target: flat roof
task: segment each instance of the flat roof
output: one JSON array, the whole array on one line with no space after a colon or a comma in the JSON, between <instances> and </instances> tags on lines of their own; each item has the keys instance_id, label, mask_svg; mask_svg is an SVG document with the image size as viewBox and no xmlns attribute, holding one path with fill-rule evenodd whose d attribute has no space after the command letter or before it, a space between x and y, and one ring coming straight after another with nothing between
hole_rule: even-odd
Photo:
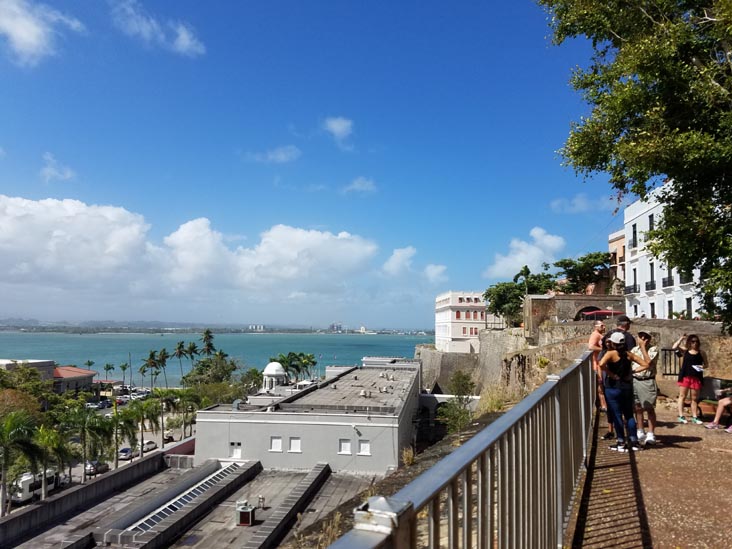
<instances>
[{"instance_id":1,"label":"flat roof","mask_svg":"<svg viewBox=\"0 0 732 549\"><path fill-rule=\"evenodd\" d=\"M278 410L285 412L337 412L351 411L389 415L396 415L407 397L418 373L418 367L401 364L378 367L364 367L353 370L324 384L314 391L308 392L301 397L278 405Z\"/></svg>"}]
</instances>

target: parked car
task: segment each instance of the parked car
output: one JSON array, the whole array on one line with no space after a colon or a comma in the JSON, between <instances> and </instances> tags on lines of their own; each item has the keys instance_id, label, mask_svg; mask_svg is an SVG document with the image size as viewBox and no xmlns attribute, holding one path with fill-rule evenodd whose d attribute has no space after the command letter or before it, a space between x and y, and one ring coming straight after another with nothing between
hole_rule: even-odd
<instances>
[{"instance_id":1,"label":"parked car","mask_svg":"<svg viewBox=\"0 0 732 549\"><path fill-rule=\"evenodd\" d=\"M164 439L165 443L174 442L174 435L172 430L169 429L165 431L164 435Z\"/></svg>"},{"instance_id":2,"label":"parked car","mask_svg":"<svg viewBox=\"0 0 732 549\"><path fill-rule=\"evenodd\" d=\"M88 402L84 405L87 409L94 410L99 409L99 404L95 402Z\"/></svg>"},{"instance_id":3,"label":"parked car","mask_svg":"<svg viewBox=\"0 0 732 549\"><path fill-rule=\"evenodd\" d=\"M114 413L113 412L109 412L103 415L107 419L112 419L114 417Z\"/></svg>"},{"instance_id":4,"label":"parked car","mask_svg":"<svg viewBox=\"0 0 732 549\"><path fill-rule=\"evenodd\" d=\"M111 408L112 406L112 404L110 400L101 400L98 405L98 406L100 409Z\"/></svg>"},{"instance_id":5,"label":"parked car","mask_svg":"<svg viewBox=\"0 0 732 549\"><path fill-rule=\"evenodd\" d=\"M125 405L129 400L129 396L125 395L122 395L116 399L116 404L119 406Z\"/></svg>"},{"instance_id":6,"label":"parked car","mask_svg":"<svg viewBox=\"0 0 732 549\"><path fill-rule=\"evenodd\" d=\"M139 449L133 449L129 447L124 447L119 450L118 455L119 460L130 460L134 457L139 456Z\"/></svg>"},{"instance_id":7,"label":"parked car","mask_svg":"<svg viewBox=\"0 0 732 549\"><path fill-rule=\"evenodd\" d=\"M155 449L158 447L155 441L149 440L147 440L142 443L143 452L147 452Z\"/></svg>"},{"instance_id":8,"label":"parked car","mask_svg":"<svg viewBox=\"0 0 732 549\"><path fill-rule=\"evenodd\" d=\"M85 466L85 471L87 475L95 475L104 473L109 471L109 464L102 462L98 460L87 460Z\"/></svg>"}]
</instances>

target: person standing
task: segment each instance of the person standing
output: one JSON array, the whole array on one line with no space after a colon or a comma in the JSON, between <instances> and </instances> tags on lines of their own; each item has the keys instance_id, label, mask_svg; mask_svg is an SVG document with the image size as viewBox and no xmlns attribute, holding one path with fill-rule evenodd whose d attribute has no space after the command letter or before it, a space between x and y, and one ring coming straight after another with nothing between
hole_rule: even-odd
<instances>
[{"instance_id":1,"label":"person standing","mask_svg":"<svg viewBox=\"0 0 732 549\"><path fill-rule=\"evenodd\" d=\"M619 331L623 333L625 337L625 341L626 349L633 349L637 344L637 343L633 335L629 333L631 322L630 318L626 315L622 315L617 317L616 322L616 329L613 331Z\"/></svg>"},{"instance_id":2,"label":"person standing","mask_svg":"<svg viewBox=\"0 0 732 549\"><path fill-rule=\"evenodd\" d=\"M620 330L611 334L607 342L608 349L600 361L600 367L606 375L605 382L605 395L614 423L617 442L609 448L619 452L636 451L641 450L637 436L637 427L633 412L634 405L632 367L632 361L642 366L647 366L648 362L642 357L627 353L625 345L625 336ZM627 423L627 431L629 443L626 447L625 426L623 420Z\"/></svg>"},{"instance_id":3,"label":"person standing","mask_svg":"<svg viewBox=\"0 0 732 549\"><path fill-rule=\"evenodd\" d=\"M699 337L693 334L688 337L684 334L671 346L678 356L682 358L682 362L677 383L679 387L678 412L678 421L685 424L690 422L685 417L683 412L684 404L687 394L690 394L691 408L691 424L704 424L698 416L698 397L703 384L703 373L705 365L705 360L701 350ZM685 344L681 342L686 338Z\"/></svg>"},{"instance_id":4,"label":"person standing","mask_svg":"<svg viewBox=\"0 0 732 549\"><path fill-rule=\"evenodd\" d=\"M606 330L604 322L600 320L596 320L593 327L594 328L588 339L588 349L592 351L592 365L596 375L597 385L597 395L599 402L601 412L607 412L607 405L604 393L602 373L599 367L599 354L603 350L602 343L603 336Z\"/></svg>"},{"instance_id":5,"label":"person standing","mask_svg":"<svg viewBox=\"0 0 732 549\"><path fill-rule=\"evenodd\" d=\"M635 403L635 414L637 425L638 440L652 446L656 441L655 437L656 417L655 409L658 392L656 381L656 368L659 354L657 346L652 345L652 337L649 333L641 331L638 335L638 344L630 352L635 355L643 357L648 363L647 367L633 363L633 387ZM644 411L648 416L648 433L644 432L643 428L644 422Z\"/></svg>"}]
</instances>

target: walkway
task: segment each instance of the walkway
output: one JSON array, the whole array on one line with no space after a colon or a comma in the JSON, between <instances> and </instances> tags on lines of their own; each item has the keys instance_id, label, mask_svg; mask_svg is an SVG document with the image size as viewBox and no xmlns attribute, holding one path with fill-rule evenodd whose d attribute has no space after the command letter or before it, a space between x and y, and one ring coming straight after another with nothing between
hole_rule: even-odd
<instances>
[{"instance_id":1,"label":"walkway","mask_svg":"<svg viewBox=\"0 0 732 549\"><path fill-rule=\"evenodd\" d=\"M659 401L657 411L659 426L656 432L659 444L641 452L621 454L609 450L609 443L599 438L606 430L606 419L602 417L595 432L588 460L588 470L564 543L564 547L645 548L716 548L732 546L732 436L721 430L713 431L697 425L676 423L675 401Z\"/></svg>"}]
</instances>

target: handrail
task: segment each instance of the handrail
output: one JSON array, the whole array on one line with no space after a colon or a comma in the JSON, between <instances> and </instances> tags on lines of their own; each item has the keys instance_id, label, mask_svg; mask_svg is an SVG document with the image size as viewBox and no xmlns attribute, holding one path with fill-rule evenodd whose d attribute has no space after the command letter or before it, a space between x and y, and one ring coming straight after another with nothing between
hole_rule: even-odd
<instances>
[{"instance_id":1,"label":"handrail","mask_svg":"<svg viewBox=\"0 0 732 549\"><path fill-rule=\"evenodd\" d=\"M571 507L577 481L585 462L593 412L595 380L588 351L572 365L547 381L510 410L391 497L374 496L356 509L354 528L330 546L336 549L353 549L387 547L398 549L417 546L439 547L445 541L449 547L508 547L561 546L566 517Z\"/></svg>"}]
</instances>

